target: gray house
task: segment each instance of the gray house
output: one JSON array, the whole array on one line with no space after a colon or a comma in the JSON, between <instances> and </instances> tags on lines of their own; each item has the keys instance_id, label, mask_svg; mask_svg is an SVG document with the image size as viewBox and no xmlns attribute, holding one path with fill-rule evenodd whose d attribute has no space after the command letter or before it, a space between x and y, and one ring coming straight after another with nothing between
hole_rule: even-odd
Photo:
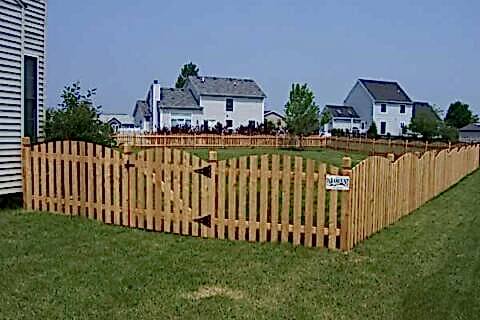
<instances>
[{"instance_id":1,"label":"gray house","mask_svg":"<svg viewBox=\"0 0 480 320\"><path fill-rule=\"evenodd\" d=\"M411 121L413 114L413 102L407 94L397 82L391 81L386 81L359 79L345 99L344 105L353 107L360 117L364 122L364 129L368 129L372 122L376 123L379 134L383 135L390 134L394 136L398 136L402 135L403 130Z\"/></svg>"},{"instance_id":2,"label":"gray house","mask_svg":"<svg viewBox=\"0 0 480 320\"><path fill-rule=\"evenodd\" d=\"M140 128L135 126L134 122L133 117L127 114L113 114L107 113L99 115L99 120L110 125L115 133L140 133Z\"/></svg>"},{"instance_id":3,"label":"gray house","mask_svg":"<svg viewBox=\"0 0 480 320\"><path fill-rule=\"evenodd\" d=\"M248 79L213 77L199 76L190 76L187 80L184 87L180 89L162 87L157 80L150 86L145 100L146 108L145 114L151 114L152 118L151 130L156 131L162 128L170 128L178 126L200 126L212 128L218 122L222 123L224 127L233 128L243 125L256 125L263 123L265 94L254 80ZM134 111L135 122L140 122L138 108L138 101Z\"/></svg>"},{"instance_id":4,"label":"gray house","mask_svg":"<svg viewBox=\"0 0 480 320\"><path fill-rule=\"evenodd\" d=\"M474 124L470 124L464 127L459 130L459 138L461 142L470 143L480 143L480 123L476 123Z\"/></svg>"},{"instance_id":5,"label":"gray house","mask_svg":"<svg viewBox=\"0 0 480 320\"><path fill-rule=\"evenodd\" d=\"M45 0L0 0L0 155L0 195L22 192L21 157L21 137L28 136L34 141L42 134L43 130L45 91L45 29L47 4Z\"/></svg>"}]
</instances>

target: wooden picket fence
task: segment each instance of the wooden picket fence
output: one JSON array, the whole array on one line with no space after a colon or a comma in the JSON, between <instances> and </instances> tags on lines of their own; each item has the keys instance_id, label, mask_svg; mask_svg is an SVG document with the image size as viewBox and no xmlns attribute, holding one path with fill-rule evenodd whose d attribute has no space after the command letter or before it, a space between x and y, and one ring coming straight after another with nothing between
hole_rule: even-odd
<instances>
[{"instance_id":1,"label":"wooden picket fence","mask_svg":"<svg viewBox=\"0 0 480 320\"><path fill-rule=\"evenodd\" d=\"M122 152L106 147L83 142L69 141L43 143L31 146L25 141L23 146L24 206L29 210L54 212L93 219L106 223L150 230L203 237L258 242L285 242L312 247L340 248L340 234L339 222L344 211L341 205L347 198L347 192L325 191L325 174L339 174L338 168L299 157L272 155L254 156L218 161L216 152L210 152L208 162L185 151L167 148L152 148L132 154L130 146L125 146ZM346 157L344 175L350 172L350 159Z\"/></svg>"},{"instance_id":2,"label":"wooden picket fence","mask_svg":"<svg viewBox=\"0 0 480 320\"><path fill-rule=\"evenodd\" d=\"M326 141L326 137L314 136L304 137L301 142L298 138L286 135L228 135L206 134L171 134L167 135L157 134L131 135L126 134L116 135L116 140L118 144L127 144L139 147L173 147L196 148L217 148L240 147L270 147L285 148L296 147L319 148L325 146Z\"/></svg>"},{"instance_id":3,"label":"wooden picket fence","mask_svg":"<svg viewBox=\"0 0 480 320\"><path fill-rule=\"evenodd\" d=\"M452 185L479 166L479 146L470 146L457 150L425 153L420 160L417 155L408 154L393 162L393 155L388 159L377 157L368 158L351 170L351 160L346 156L342 169L299 157L272 155L254 156L218 161L216 152L210 151L208 162L185 151L167 148L152 148L136 153L131 153L131 146L125 145L121 151L90 143L71 141L50 142L33 145L25 138L22 147L24 207L28 210L54 212L74 216L82 216L109 224L193 236L256 242L287 242L308 247L325 247L332 249L350 250L355 244L399 219ZM325 179L327 174L352 176L350 191L326 191Z\"/></svg>"},{"instance_id":4,"label":"wooden picket fence","mask_svg":"<svg viewBox=\"0 0 480 320\"><path fill-rule=\"evenodd\" d=\"M300 138L284 135L254 135L250 136L244 135L191 134L151 134L135 135L121 134L116 136L116 141L120 144L127 144L139 147L168 147L191 148L243 148L258 147L291 148L297 147L308 148L325 148L350 152L354 151L365 153L371 155L386 155L393 152L397 157L403 154L411 152L419 152L423 153L428 151L435 150L452 149L451 143L437 142L432 143L420 141L399 140L385 139L372 139L361 137L328 137L312 136Z\"/></svg>"},{"instance_id":5,"label":"wooden picket fence","mask_svg":"<svg viewBox=\"0 0 480 320\"><path fill-rule=\"evenodd\" d=\"M433 151L426 152L422 156L418 153L407 153L395 161L392 153L388 158L375 156L368 158L352 169L352 178L351 207L348 224L348 242L347 247L351 248L371 235L392 224L415 210L427 202L457 183L461 179L479 168L480 145L472 145L451 150Z\"/></svg>"}]
</instances>

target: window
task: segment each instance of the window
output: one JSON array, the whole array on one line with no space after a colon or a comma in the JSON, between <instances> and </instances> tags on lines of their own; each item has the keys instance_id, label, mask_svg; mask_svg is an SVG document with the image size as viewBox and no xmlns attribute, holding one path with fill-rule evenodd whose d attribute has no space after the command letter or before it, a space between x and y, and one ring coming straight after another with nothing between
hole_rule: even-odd
<instances>
[{"instance_id":1,"label":"window","mask_svg":"<svg viewBox=\"0 0 480 320\"><path fill-rule=\"evenodd\" d=\"M380 134L384 135L386 132L386 122L381 122L380 124L381 128L380 130Z\"/></svg>"},{"instance_id":2,"label":"window","mask_svg":"<svg viewBox=\"0 0 480 320\"><path fill-rule=\"evenodd\" d=\"M226 111L233 111L233 99L228 98L227 100L226 98Z\"/></svg>"},{"instance_id":3,"label":"window","mask_svg":"<svg viewBox=\"0 0 480 320\"><path fill-rule=\"evenodd\" d=\"M233 120L226 120L226 128L232 128L233 126Z\"/></svg>"},{"instance_id":4,"label":"window","mask_svg":"<svg viewBox=\"0 0 480 320\"><path fill-rule=\"evenodd\" d=\"M366 129L365 128L365 123L363 122L362 121L361 126L362 130Z\"/></svg>"},{"instance_id":5,"label":"window","mask_svg":"<svg viewBox=\"0 0 480 320\"><path fill-rule=\"evenodd\" d=\"M400 126L402 129L405 128L405 122L401 122L400 125Z\"/></svg>"},{"instance_id":6,"label":"window","mask_svg":"<svg viewBox=\"0 0 480 320\"><path fill-rule=\"evenodd\" d=\"M37 93L37 59L33 57L25 56L24 59L24 136L30 137L33 143L36 142L37 136L37 118L38 114L37 112L38 108Z\"/></svg>"},{"instance_id":7,"label":"window","mask_svg":"<svg viewBox=\"0 0 480 320\"><path fill-rule=\"evenodd\" d=\"M204 120L203 126L203 130L207 131L209 128L209 122L208 120Z\"/></svg>"},{"instance_id":8,"label":"window","mask_svg":"<svg viewBox=\"0 0 480 320\"><path fill-rule=\"evenodd\" d=\"M400 105L400 113L404 114L405 112L405 105Z\"/></svg>"},{"instance_id":9,"label":"window","mask_svg":"<svg viewBox=\"0 0 480 320\"><path fill-rule=\"evenodd\" d=\"M382 113L386 113L386 104L381 104L381 111Z\"/></svg>"},{"instance_id":10,"label":"window","mask_svg":"<svg viewBox=\"0 0 480 320\"><path fill-rule=\"evenodd\" d=\"M251 128L255 128L256 126L256 121L254 120L249 120L248 127Z\"/></svg>"}]
</instances>

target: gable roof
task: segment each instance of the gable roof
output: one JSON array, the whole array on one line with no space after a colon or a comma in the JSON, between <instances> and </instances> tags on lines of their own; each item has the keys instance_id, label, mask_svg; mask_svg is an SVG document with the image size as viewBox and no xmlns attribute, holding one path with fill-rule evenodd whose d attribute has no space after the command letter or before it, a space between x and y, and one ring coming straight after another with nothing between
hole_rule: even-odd
<instances>
[{"instance_id":1,"label":"gable roof","mask_svg":"<svg viewBox=\"0 0 480 320\"><path fill-rule=\"evenodd\" d=\"M99 116L99 120L105 123L108 123L115 119L116 120L122 124L134 124L133 118L130 115L126 114L110 114L106 113L108 114L102 114Z\"/></svg>"},{"instance_id":2,"label":"gable roof","mask_svg":"<svg viewBox=\"0 0 480 320\"><path fill-rule=\"evenodd\" d=\"M359 116L353 107L349 106L331 105L326 105L322 113L324 112L328 112L333 116L331 117L342 118L360 118Z\"/></svg>"},{"instance_id":3,"label":"gable roof","mask_svg":"<svg viewBox=\"0 0 480 320\"><path fill-rule=\"evenodd\" d=\"M423 113L430 115L434 117L438 120L442 120L441 119L437 113L435 111L431 105L427 102L419 102L417 101L413 103L413 117L415 118L418 114Z\"/></svg>"},{"instance_id":4,"label":"gable roof","mask_svg":"<svg viewBox=\"0 0 480 320\"><path fill-rule=\"evenodd\" d=\"M282 119L283 120L285 120L285 116L284 116L281 114L273 110L265 110L264 113L264 117L268 116L269 115L275 115Z\"/></svg>"},{"instance_id":5,"label":"gable roof","mask_svg":"<svg viewBox=\"0 0 480 320\"><path fill-rule=\"evenodd\" d=\"M171 108L194 109L198 109L200 108L199 104L193 95L191 91L186 89L170 88L160 88L160 100L158 104L159 108Z\"/></svg>"},{"instance_id":6,"label":"gable roof","mask_svg":"<svg viewBox=\"0 0 480 320\"><path fill-rule=\"evenodd\" d=\"M188 80L196 91L201 95L220 96L242 97L265 98L265 94L255 81L250 79L227 78L206 76L190 76Z\"/></svg>"},{"instance_id":7,"label":"gable roof","mask_svg":"<svg viewBox=\"0 0 480 320\"><path fill-rule=\"evenodd\" d=\"M132 116L135 117L136 113L139 112L143 115L143 117L147 116L151 116L151 110L149 109L147 104L146 101L142 100L137 100Z\"/></svg>"},{"instance_id":8,"label":"gable roof","mask_svg":"<svg viewBox=\"0 0 480 320\"><path fill-rule=\"evenodd\" d=\"M480 132L480 123L472 123L458 130L461 132Z\"/></svg>"},{"instance_id":9,"label":"gable roof","mask_svg":"<svg viewBox=\"0 0 480 320\"><path fill-rule=\"evenodd\" d=\"M357 80L365 87L373 98L377 101L385 101L400 102L411 103L412 101L405 91L401 87L397 82L391 81L386 81L363 79Z\"/></svg>"}]
</instances>

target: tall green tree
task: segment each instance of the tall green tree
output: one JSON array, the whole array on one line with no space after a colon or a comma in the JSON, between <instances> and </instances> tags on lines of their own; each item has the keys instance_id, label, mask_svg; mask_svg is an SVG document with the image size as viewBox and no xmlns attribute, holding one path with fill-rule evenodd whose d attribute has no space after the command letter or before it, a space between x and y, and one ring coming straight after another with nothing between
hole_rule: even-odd
<instances>
[{"instance_id":1,"label":"tall green tree","mask_svg":"<svg viewBox=\"0 0 480 320\"><path fill-rule=\"evenodd\" d=\"M82 92L79 82L75 82L70 86L66 86L61 95L62 101L57 108L49 108L46 113L45 134L46 141L71 140L90 142L110 146L114 146L115 142L113 135L113 131L110 125L103 123L98 119L101 112L101 107L93 104L93 98L96 93L96 89L89 90L85 93Z\"/></svg>"},{"instance_id":2,"label":"tall green tree","mask_svg":"<svg viewBox=\"0 0 480 320\"><path fill-rule=\"evenodd\" d=\"M479 120L478 116L474 115L469 108L469 105L461 102L457 101L449 105L449 107L445 119L445 123L449 126L454 127L459 129L471 123L477 122Z\"/></svg>"},{"instance_id":3,"label":"tall green tree","mask_svg":"<svg viewBox=\"0 0 480 320\"><path fill-rule=\"evenodd\" d=\"M422 135L423 139L429 140L438 135L439 135L439 130L442 123L433 113L425 111L419 111L412 120L408 128L414 133Z\"/></svg>"},{"instance_id":4,"label":"tall green tree","mask_svg":"<svg viewBox=\"0 0 480 320\"><path fill-rule=\"evenodd\" d=\"M289 95L289 99L285 106L286 122L288 131L293 134L301 137L309 135L313 133L318 133L320 124L319 117L319 108L314 101L315 97L313 91L308 88L307 84L299 85L301 84L293 84Z\"/></svg>"},{"instance_id":5,"label":"tall green tree","mask_svg":"<svg viewBox=\"0 0 480 320\"><path fill-rule=\"evenodd\" d=\"M199 70L199 69L196 64L195 64L191 62L190 63L183 65L183 66L177 79L175 86L177 88L183 88L183 87L189 76L198 76Z\"/></svg>"}]
</instances>

